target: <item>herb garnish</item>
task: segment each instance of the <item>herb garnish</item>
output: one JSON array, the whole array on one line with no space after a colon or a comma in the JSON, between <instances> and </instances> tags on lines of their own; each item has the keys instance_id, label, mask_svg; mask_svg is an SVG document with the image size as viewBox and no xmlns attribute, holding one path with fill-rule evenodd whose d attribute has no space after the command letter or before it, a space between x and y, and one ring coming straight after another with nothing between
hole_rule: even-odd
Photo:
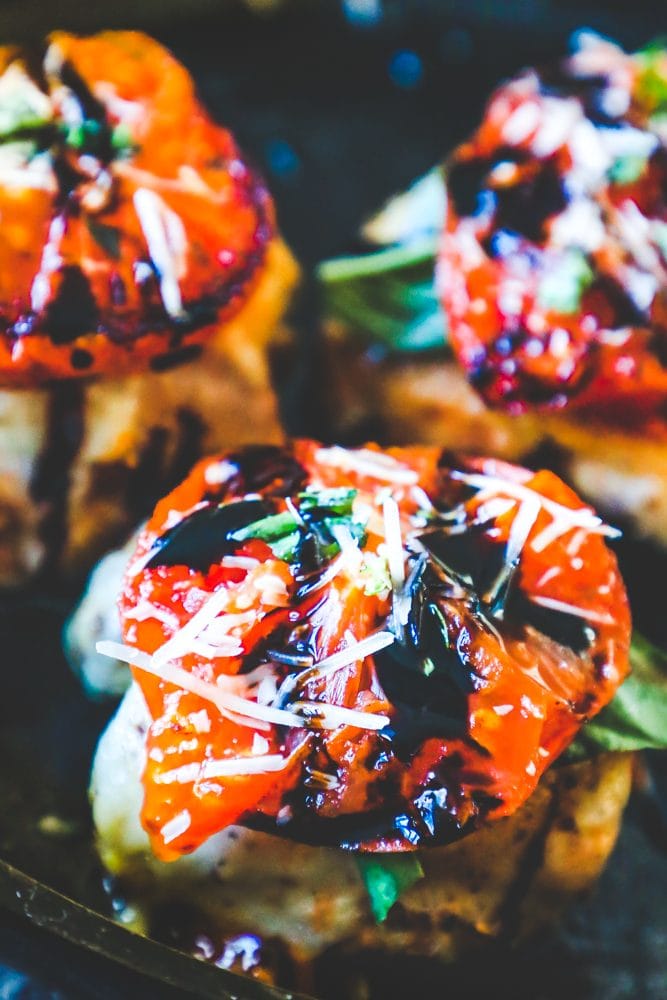
<instances>
[{"instance_id":1,"label":"herb garnish","mask_svg":"<svg viewBox=\"0 0 667 1000\"><path fill-rule=\"evenodd\" d=\"M418 352L446 348L446 321L433 283L438 240L443 221L444 183L440 170L435 170L407 192L396 197L371 224L375 238L380 237L382 248L369 253L324 261L318 268L325 308L331 317L342 321L357 332L395 352ZM396 225L396 212L400 213L400 225Z\"/></svg>"},{"instance_id":2,"label":"herb garnish","mask_svg":"<svg viewBox=\"0 0 667 1000\"><path fill-rule=\"evenodd\" d=\"M585 724L567 751L567 757L571 759L582 759L603 751L617 752L667 748L667 653L655 646L636 632L632 640L630 655L632 672L619 688L611 702L591 721Z\"/></svg>"},{"instance_id":3,"label":"herb garnish","mask_svg":"<svg viewBox=\"0 0 667 1000\"><path fill-rule=\"evenodd\" d=\"M292 563L299 562L307 569L317 570L340 552L340 545L334 534L335 526L344 527L355 542L362 544L365 534L363 526L353 518L353 502L357 492L355 489L332 489L328 490L309 490L298 494L292 501L294 512L289 510L262 518L245 526L230 536L233 541L241 542L254 538L265 541L271 548L276 557Z\"/></svg>"},{"instance_id":4,"label":"herb garnish","mask_svg":"<svg viewBox=\"0 0 667 1000\"><path fill-rule=\"evenodd\" d=\"M418 857L411 852L388 854L359 854L355 856L359 871L367 891L372 912L377 922L381 923L385 920L391 908L401 895L424 876L424 871Z\"/></svg>"}]
</instances>

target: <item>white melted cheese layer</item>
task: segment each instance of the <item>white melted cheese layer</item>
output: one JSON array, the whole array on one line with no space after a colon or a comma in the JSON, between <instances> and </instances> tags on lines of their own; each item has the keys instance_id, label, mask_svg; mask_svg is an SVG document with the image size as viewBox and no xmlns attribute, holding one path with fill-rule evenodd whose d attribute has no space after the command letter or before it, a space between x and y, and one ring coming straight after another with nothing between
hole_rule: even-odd
<instances>
[{"instance_id":1,"label":"white melted cheese layer","mask_svg":"<svg viewBox=\"0 0 667 1000\"><path fill-rule=\"evenodd\" d=\"M224 933L252 932L262 937L280 937L305 958L351 935L361 922L368 919L366 895L353 857L335 849L311 847L233 826L213 836L195 852L170 863L159 862L151 853L147 836L139 821L143 795L141 776L145 759L145 732L150 721L146 704L138 685L132 684L99 744L94 761L90 792L100 854L108 870L141 887L141 898L131 900L138 910L164 898L186 899L212 917Z\"/></svg>"}]
</instances>

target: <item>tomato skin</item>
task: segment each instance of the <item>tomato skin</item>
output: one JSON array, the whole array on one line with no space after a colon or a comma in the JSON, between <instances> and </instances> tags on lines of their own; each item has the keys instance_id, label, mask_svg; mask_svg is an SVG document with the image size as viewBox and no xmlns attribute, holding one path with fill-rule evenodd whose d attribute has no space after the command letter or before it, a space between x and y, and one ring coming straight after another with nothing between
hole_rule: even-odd
<instances>
[{"instance_id":1,"label":"tomato skin","mask_svg":"<svg viewBox=\"0 0 667 1000\"><path fill-rule=\"evenodd\" d=\"M572 740L582 723L607 703L627 673L631 614L614 556L606 547L600 522L552 472L532 473L496 460L467 459L457 462L434 447L346 452L301 439L263 458L281 473L265 475L252 449L199 462L186 481L160 503L139 540L119 602L126 643L153 654L216 594L224 609L213 621L225 642L219 655L196 646L176 654L175 665L201 680L254 702L268 676L274 693L261 703L293 712L300 704L335 707L389 717L389 726L375 731L347 723L321 729L317 720L289 726L241 718L244 701L225 714L199 694L135 666L134 675L145 694L153 721L148 734L143 821L158 856L168 859L189 851L228 824L247 821L285 835L363 850L407 850L444 842L514 811L532 793L542 773ZM301 501L284 476L289 468L299 483L318 490L353 489L366 526L361 548L333 555L317 572L276 557L270 544L257 538L237 544L204 572L181 565L154 565L145 558L165 530L208 505L266 496L278 513ZM466 571L475 575L484 560L516 543L517 519L533 509L503 611L492 611L482 582L458 583L430 557L423 565L419 643L438 622L437 642L418 654L407 638L416 608L412 604L401 640L322 676L306 663L321 660L394 625L390 584L369 575L367 565L381 566L388 553L383 510L389 496L396 504L410 571L421 539L467 538ZM277 769L211 776L210 768L242 766L259 755ZM437 504L445 521L424 514L426 502ZM303 679L297 693L288 677L301 671Z\"/></svg>"},{"instance_id":2,"label":"tomato skin","mask_svg":"<svg viewBox=\"0 0 667 1000\"><path fill-rule=\"evenodd\" d=\"M603 422L642 429L661 413L667 398L667 376L661 348L665 333L664 256L655 236L667 222L665 139L657 134L642 90L646 64L642 54L631 56L601 40L576 53L557 68L526 72L500 87L490 99L477 132L454 152L446 166L450 195L438 266L438 284L454 351L486 403L518 414L534 408L577 409ZM614 134L631 135L642 149L635 157L637 176L621 173L628 168L628 154L604 140ZM601 118L601 108L612 89L624 109ZM667 58L653 69L667 80Z\"/></svg>"},{"instance_id":3,"label":"tomato skin","mask_svg":"<svg viewBox=\"0 0 667 1000\"><path fill-rule=\"evenodd\" d=\"M262 181L246 164L231 134L210 119L197 99L189 74L166 49L140 32L118 31L81 38L60 31L50 38L42 97L50 105L48 127L54 135L41 187L0 185L0 384L15 387L40 385L50 380L142 371L184 351L193 357L245 303L260 276L268 244L275 232L273 205ZM63 93L89 110L84 121L97 137L91 150L65 138L75 132ZM0 68L25 69L19 54L0 50ZM168 233L160 251L160 226Z\"/></svg>"}]
</instances>

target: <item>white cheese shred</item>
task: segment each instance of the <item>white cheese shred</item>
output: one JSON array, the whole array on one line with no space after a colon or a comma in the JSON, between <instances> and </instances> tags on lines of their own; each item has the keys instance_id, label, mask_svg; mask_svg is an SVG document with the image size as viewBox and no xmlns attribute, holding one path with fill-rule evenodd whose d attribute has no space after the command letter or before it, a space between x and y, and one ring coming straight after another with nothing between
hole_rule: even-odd
<instances>
[{"instance_id":1,"label":"white cheese shred","mask_svg":"<svg viewBox=\"0 0 667 1000\"><path fill-rule=\"evenodd\" d=\"M162 826L160 830L164 844L168 844L175 840L188 830L191 824L191 816L188 810L184 809L173 817Z\"/></svg>"},{"instance_id":2,"label":"white cheese shred","mask_svg":"<svg viewBox=\"0 0 667 1000\"><path fill-rule=\"evenodd\" d=\"M191 619L153 654L153 658L156 665L160 665L183 656L192 651L192 641L197 639L206 626L211 624L228 603L229 598L228 591L222 587L212 593Z\"/></svg>"},{"instance_id":3,"label":"white cheese shred","mask_svg":"<svg viewBox=\"0 0 667 1000\"><path fill-rule=\"evenodd\" d=\"M401 529L399 508L395 499L390 495L386 495L383 500L384 531L389 571L392 587L392 615L394 632L399 636L403 635L399 606L401 593L405 583L405 556Z\"/></svg>"},{"instance_id":4,"label":"white cheese shred","mask_svg":"<svg viewBox=\"0 0 667 1000\"><path fill-rule=\"evenodd\" d=\"M536 499L542 508L552 516L552 523L546 526L531 542L532 551L539 553L560 536L576 528L582 528L592 533L614 538L620 536L620 531L606 524L588 507L573 509L552 500L527 486L487 474L472 474L452 471L452 477L480 491L478 497L494 496L503 493L524 502L528 501L534 503Z\"/></svg>"},{"instance_id":5,"label":"white cheese shred","mask_svg":"<svg viewBox=\"0 0 667 1000\"><path fill-rule=\"evenodd\" d=\"M317 452L315 458L317 462L344 470L356 472L384 482L414 486L418 481L419 477L416 471L405 466L390 456L375 451L371 449L361 449L349 450L336 445L330 448L320 448Z\"/></svg>"},{"instance_id":6,"label":"white cheese shred","mask_svg":"<svg viewBox=\"0 0 667 1000\"><path fill-rule=\"evenodd\" d=\"M131 664L176 687L193 693L215 705L220 714L246 726L257 727L256 721L295 728L309 727L309 718L291 711L261 704L220 689L217 685L204 681L185 670L170 663L156 665L152 657L140 651L109 640L104 640L96 644L97 652ZM389 722L385 716L350 710L326 703L302 703L302 707L315 708L323 716L317 720L320 728L335 729L342 725L354 725L359 728L372 730L382 728Z\"/></svg>"},{"instance_id":7,"label":"white cheese shred","mask_svg":"<svg viewBox=\"0 0 667 1000\"><path fill-rule=\"evenodd\" d=\"M537 595L530 595L530 600L534 603L551 610L557 611L587 620L591 622L603 625L614 625L614 620L612 616L604 613L600 613L590 609L584 609L578 606L549 597Z\"/></svg>"},{"instance_id":8,"label":"white cheese shred","mask_svg":"<svg viewBox=\"0 0 667 1000\"><path fill-rule=\"evenodd\" d=\"M302 687L305 683L316 680L320 680L343 668L351 665L385 648L395 642L395 635L385 629L368 636L357 643L340 650L304 669L295 679L295 687Z\"/></svg>"}]
</instances>

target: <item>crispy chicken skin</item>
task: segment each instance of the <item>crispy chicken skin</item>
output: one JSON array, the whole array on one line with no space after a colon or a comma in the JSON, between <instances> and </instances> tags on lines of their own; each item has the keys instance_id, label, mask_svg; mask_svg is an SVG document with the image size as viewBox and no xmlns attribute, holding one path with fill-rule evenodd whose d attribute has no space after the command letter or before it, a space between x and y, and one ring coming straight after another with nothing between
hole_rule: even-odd
<instances>
[{"instance_id":1,"label":"crispy chicken skin","mask_svg":"<svg viewBox=\"0 0 667 1000\"><path fill-rule=\"evenodd\" d=\"M271 199L258 175L248 166L229 132L212 121L198 101L188 72L162 46L138 32L109 32L83 39L60 32L50 37L41 60L10 47L0 51L0 405L3 487L0 503L0 584L20 583L41 567L79 571L124 535L204 450L281 437L269 366L269 351L284 336L279 325L297 276L297 267L277 234Z\"/></svg>"}]
</instances>

